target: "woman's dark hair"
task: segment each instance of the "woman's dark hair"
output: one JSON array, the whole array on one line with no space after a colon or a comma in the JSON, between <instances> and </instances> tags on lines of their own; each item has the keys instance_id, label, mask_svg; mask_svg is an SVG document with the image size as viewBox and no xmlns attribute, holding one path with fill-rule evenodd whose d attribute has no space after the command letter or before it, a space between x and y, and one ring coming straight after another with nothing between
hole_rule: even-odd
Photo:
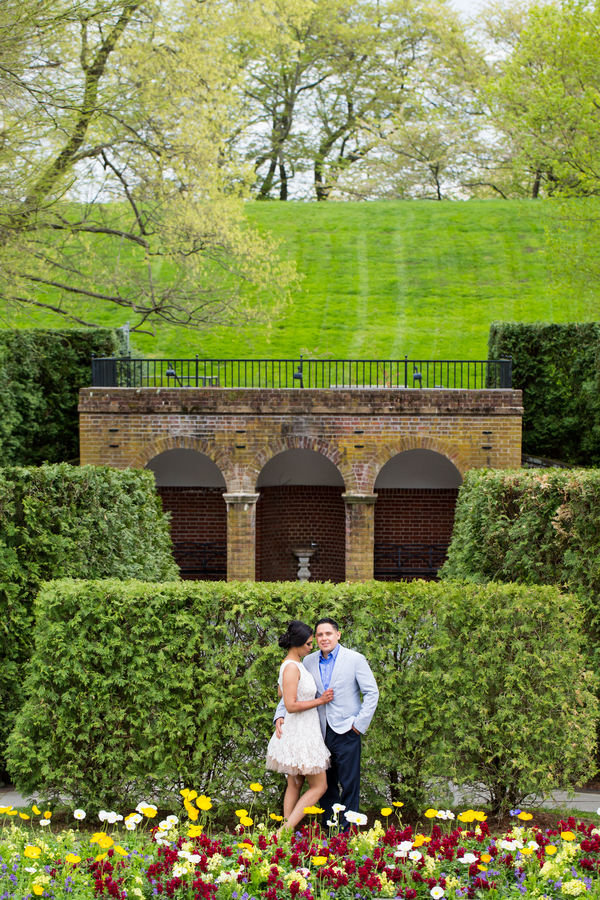
<instances>
[{"instance_id":1,"label":"woman's dark hair","mask_svg":"<svg viewBox=\"0 0 600 900\"><path fill-rule=\"evenodd\" d=\"M304 645L313 634L312 628L304 622L298 620L294 620L289 623L286 633L281 636L279 640L279 646L284 649L288 649L292 647L300 647Z\"/></svg>"}]
</instances>

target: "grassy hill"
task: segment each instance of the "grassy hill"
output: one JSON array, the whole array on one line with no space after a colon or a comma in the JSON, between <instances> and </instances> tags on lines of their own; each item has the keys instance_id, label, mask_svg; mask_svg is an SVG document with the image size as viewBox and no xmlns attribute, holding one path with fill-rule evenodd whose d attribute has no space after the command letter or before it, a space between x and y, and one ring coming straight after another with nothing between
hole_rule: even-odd
<instances>
[{"instance_id":1,"label":"grassy hill","mask_svg":"<svg viewBox=\"0 0 600 900\"><path fill-rule=\"evenodd\" d=\"M296 260L299 271L305 276L290 303L269 324L248 329L220 328L209 334L162 327L156 338L134 336L137 349L151 356L289 357L304 354L341 358L395 358L404 356L426 358L486 358L489 323L494 320L525 321L586 321L594 317L588 306L572 297L557 297L550 285L544 250L545 211L542 202L497 200L440 203L417 201L362 203L256 203L248 207L248 216L257 226L282 238L281 253ZM5 324L20 327L61 324L56 316L6 313ZM94 317L103 325L121 326L127 315L117 309L102 311ZM86 318L95 316L88 307Z\"/></svg>"}]
</instances>

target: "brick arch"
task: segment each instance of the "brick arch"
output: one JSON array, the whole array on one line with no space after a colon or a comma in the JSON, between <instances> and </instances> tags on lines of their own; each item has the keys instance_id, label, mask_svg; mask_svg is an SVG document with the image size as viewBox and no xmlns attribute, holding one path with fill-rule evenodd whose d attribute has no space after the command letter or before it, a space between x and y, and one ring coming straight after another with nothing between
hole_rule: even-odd
<instances>
[{"instance_id":1,"label":"brick arch","mask_svg":"<svg viewBox=\"0 0 600 900\"><path fill-rule=\"evenodd\" d=\"M456 446L432 436L424 435L410 435L393 442L388 443L381 447L375 455L369 461L364 470L363 476L365 483L363 490L374 491L374 487L378 474L386 463L395 456L407 450L420 449L432 450L442 455L451 461L459 471L463 479L466 472L470 467L468 460Z\"/></svg>"},{"instance_id":2,"label":"brick arch","mask_svg":"<svg viewBox=\"0 0 600 900\"><path fill-rule=\"evenodd\" d=\"M239 489L249 491L255 491L258 478L266 463L277 455L288 450L302 449L316 451L331 461L338 469L348 490L348 484L352 479L352 471L350 466L344 462L343 455L339 448L332 443L319 438L302 435L293 435L270 442L266 445L256 454L248 465L239 474L243 479Z\"/></svg>"},{"instance_id":3,"label":"brick arch","mask_svg":"<svg viewBox=\"0 0 600 900\"><path fill-rule=\"evenodd\" d=\"M169 435L150 442L139 452L129 464L130 468L144 468L148 462L165 451L175 449L187 449L196 451L206 456L217 465L225 480L228 491L232 474L232 468L223 450L218 448L212 443L186 435Z\"/></svg>"}]
</instances>

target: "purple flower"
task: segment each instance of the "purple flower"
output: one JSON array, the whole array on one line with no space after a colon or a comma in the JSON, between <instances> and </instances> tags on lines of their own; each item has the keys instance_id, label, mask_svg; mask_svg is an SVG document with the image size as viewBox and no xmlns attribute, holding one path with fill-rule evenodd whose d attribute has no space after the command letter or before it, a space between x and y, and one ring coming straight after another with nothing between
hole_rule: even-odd
<instances>
[{"instance_id":1,"label":"purple flower","mask_svg":"<svg viewBox=\"0 0 600 900\"><path fill-rule=\"evenodd\" d=\"M509 811L510 816L518 816L521 812L523 810L519 809L515 809Z\"/></svg>"}]
</instances>

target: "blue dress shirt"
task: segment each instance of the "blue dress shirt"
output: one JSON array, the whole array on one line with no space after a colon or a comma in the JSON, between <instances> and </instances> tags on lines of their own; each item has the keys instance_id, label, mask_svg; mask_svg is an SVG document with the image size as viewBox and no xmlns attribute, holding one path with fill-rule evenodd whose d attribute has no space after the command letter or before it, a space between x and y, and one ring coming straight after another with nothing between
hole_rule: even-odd
<instances>
[{"instance_id":1,"label":"blue dress shirt","mask_svg":"<svg viewBox=\"0 0 600 900\"><path fill-rule=\"evenodd\" d=\"M333 670L340 646L338 642L333 651L330 652L326 659L321 651L319 655L319 667L321 679L324 690L328 690L331 681Z\"/></svg>"}]
</instances>

